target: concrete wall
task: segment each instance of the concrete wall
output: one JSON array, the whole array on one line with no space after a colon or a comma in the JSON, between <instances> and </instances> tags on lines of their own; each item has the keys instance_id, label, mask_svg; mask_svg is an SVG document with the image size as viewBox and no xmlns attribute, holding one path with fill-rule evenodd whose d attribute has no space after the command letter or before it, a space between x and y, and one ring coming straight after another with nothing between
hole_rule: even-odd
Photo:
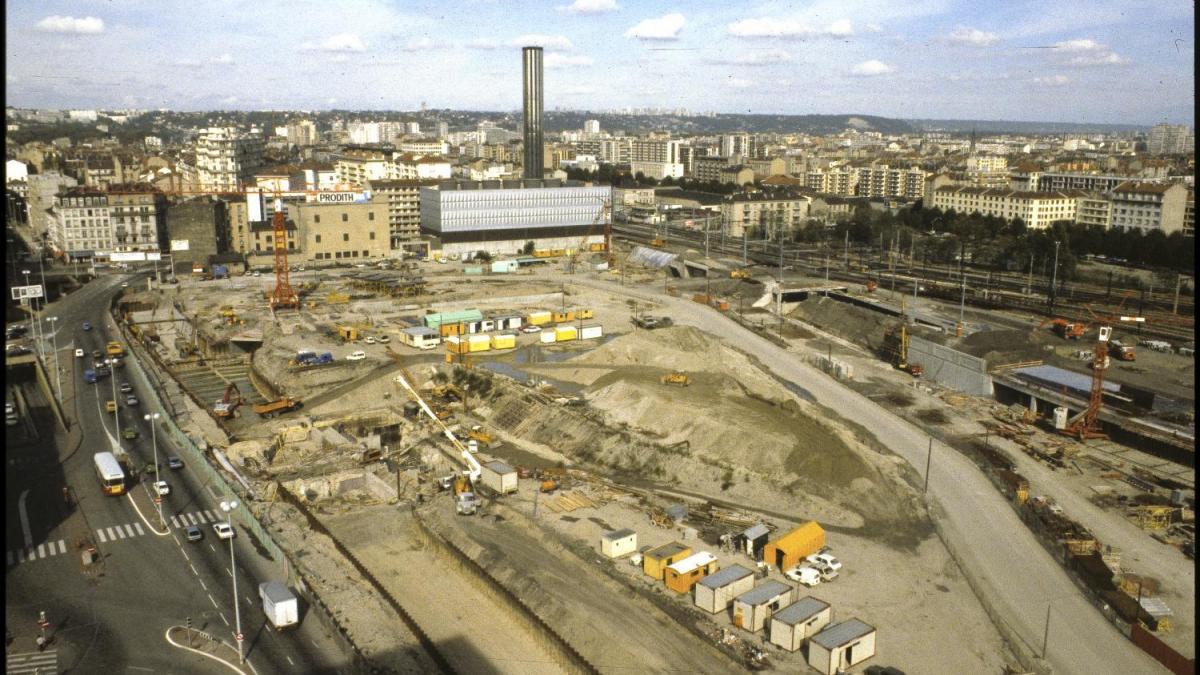
<instances>
[{"instance_id":1,"label":"concrete wall","mask_svg":"<svg viewBox=\"0 0 1200 675\"><path fill-rule=\"evenodd\" d=\"M910 338L908 362L921 365L924 369L924 378L971 395L989 397L993 395L993 385L984 360L915 336Z\"/></svg>"}]
</instances>

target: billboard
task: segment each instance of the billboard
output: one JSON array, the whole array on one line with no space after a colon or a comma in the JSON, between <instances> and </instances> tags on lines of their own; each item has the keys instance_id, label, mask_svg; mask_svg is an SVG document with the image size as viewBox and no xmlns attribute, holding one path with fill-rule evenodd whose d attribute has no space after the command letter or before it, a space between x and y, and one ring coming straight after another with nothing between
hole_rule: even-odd
<instances>
[{"instance_id":1,"label":"billboard","mask_svg":"<svg viewBox=\"0 0 1200 675\"><path fill-rule=\"evenodd\" d=\"M364 203L370 200L370 191L358 192L352 192L338 191L336 192L320 192L316 193L314 201L319 205Z\"/></svg>"},{"instance_id":2,"label":"billboard","mask_svg":"<svg viewBox=\"0 0 1200 675\"><path fill-rule=\"evenodd\" d=\"M26 286L18 286L12 287L12 298L15 300L24 300L30 298L40 298L44 297L43 289L41 285L28 285Z\"/></svg>"},{"instance_id":3,"label":"billboard","mask_svg":"<svg viewBox=\"0 0 1200 675\"><path fill-rule=\"evenodd\" d=\"M141 262L146 260L146 254L143 252L112 252L110 255L110 262Z\"/></svg>"},{"instance_id":4,"label":"billboard","mask_svg":"<svg viewBox=\"0 0 1200 675\"><path fill-rule=\"evenodd\" d=\"M189 250L189 240L170 240L170 251L185 251Z\"/></svg>"}]
</instances>

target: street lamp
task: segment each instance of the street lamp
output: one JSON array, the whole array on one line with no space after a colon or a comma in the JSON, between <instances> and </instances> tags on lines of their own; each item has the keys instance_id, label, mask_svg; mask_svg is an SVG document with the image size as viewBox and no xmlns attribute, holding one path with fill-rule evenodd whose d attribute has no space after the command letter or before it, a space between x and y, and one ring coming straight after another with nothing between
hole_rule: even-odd
<instances>
[{"instance_id":1,"label":"street lamp","mask_svg":"<svg viewBox=\"0 0 1200 675\"><path fill-rule=\"evenodd\" d=\"M1053 312L1056 296L1056 290L1057 266L1059 246L1061 242L1059 240L1055 240L1055 251L1054 262L1052 270L1052 282L1049 295L1049 301L1051 312Z\"/></svg>"},{"instance_id":2,"label":"street lamp","mask_svg":"<svg viewBox=\"0 0 1200 675\"><path fill-rule=\"evenodd\" d=\"M32 330L35 342L38 349L38 354L44 357L39 328L40 328L40 321L38 321L36 298L30 297L29 302ZM25 277L25 285L28 286L30 285L29 277L31 270L20 270Z\"/></svg>"},{"instance_id":3,"label":"street lamp","mask_svg":"<svg viewBox=\"0 0 1200 675\"><path fill-rule=\"evenodd\" d=\"M56 316L52 317L48 317L47 321L52 323L52 348L53 348L57 395L60 405L62 401L61 378L59 363L59 359L56 340L57 336L57 322L59 317Z\"/></svg>"},{"instance_id":4,"label":"street lamp","mask_svg":"<svg viewBox=\"0 0 1200 675\"><path fill-rule=\"evenodd\" d=\"M119 407L117 396L115 371L117 362L116 358L108 358L103 361L109 367L109 375L112 385L114 412L113 410L118 447L120 442Z\"/></svg>"},{"instance_id":5,"label":"street lamp","mask_svg":"<svg viewBox=\"0 0 1200 675\"><path fill-rule=\"evenodd\" d=\"M157 452L156 435L156 422L160 417L160 413L144 414L144 419L150 423L150 427L152 431L152 440L154 455L155 477L155 499L157 506L161 524L165 527L165 522L162 511L161 502L162 495L158 493L159 471L159 461Z\"/></svg>"},{"instance_id":6,"label":"street lamp","mask_svg":"<svg viewBox=\"0 0 1200 675\"><path fill-rule=\"evenodd\" d=\"M230 543L231 565L231 575L233 578L233 602L235 610L235 615L236 633L235 637L238 645L239 659L241 663L245 663L243 652L243 636L240 624L240 608L238 603L237 588L235 555L232 535L229 539ZM230 501L221 501L220 506L221 510L225 512L228 525L232 531L231 512L238 507L238 503L235 499Z\"/></svg>"}]
</instances>

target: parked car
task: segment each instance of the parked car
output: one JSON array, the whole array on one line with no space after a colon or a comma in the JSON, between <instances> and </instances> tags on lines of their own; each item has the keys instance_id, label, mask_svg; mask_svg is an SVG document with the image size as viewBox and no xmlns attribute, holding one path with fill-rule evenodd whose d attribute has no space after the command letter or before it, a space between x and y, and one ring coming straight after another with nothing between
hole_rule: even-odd
<instances>
[{"instance_id":1,"label":"parked car","mask_svg":"<svg viewBox=\"0 0 1200 675\"><path fill-rule=\"evenodd\" d=\"M364 340L366 344L375 344L376 342L376 338L372 336L367 336Z\"/></svg>"},{"instance_id":2,"label":"parked car","mask_svg":"<svg viewBox=\"0 0 1200 675\"><path fill-rule=\"evenodd\" d=\"M109 399L106 403L106 411L111 413L116 412L117 408L117 403L113 400Z\"/></svg>"},{"instance_id":3,"label":"parked car","mask_svg":"<svg viewBox=\"0 0 1200 675\"><path fill-rule=\"evenodd\" d=\"M10 402L6 402L6 415L11 415L16 412L15 405Z\"/></svg>"},{"instance_id":4,"label":"parked car","mask_svg":"<svg viewBox=\"0 0 1200 675\"><path fill-rule=\"evenodd\" d=\"M235 537L236 533L230 525L224 522L218 522L213 525L214 530L219 539L231 539Z\"/></svg>"},{"instance_id":5,"label":"parked car","mask_svg":"<svg viewBox=\"0 0 1200 675\"><path fill-rule=\"evenodd\" d=\"M183 468L183 463L181 459L175 456L168 456L167 461L169 468L173 470L177 470Z\"/></svg>"},{"instance_id":6,"label":"parked car","mask_svg":"<svg viewBox=\"0 0 1200 675\"><path fill-rule=\"evenodd\" d=\"M128 394L128 393L132 392L132 385L126 382L120 384L119 389L120 392Z\"/></svg>"},{"instance_id":7,"label":"parked car","mask_svg":"<svg viewBox=\"0 0 1200 675\"><path fill-rule=\"evenodd\" d=\"M91 331L92 327L91 323L88 321L84 321L82 324L82 330L87 331Z\"/></svg>"},{"instance_id":8,"label":"parked car","mask_svg":"<svg viewBox=\"0 0 1200 675\"><path fill-rule=\"evenodd\" d=\"M128 395L125 400L126 406L138 406L139 402L135 395Z\"/></svg>"},{"instance_id":9,"label":"parked car","mask_svg":"<svg viewBox=\"0 0 1200 675\"><path fill-rule=\"evenodd\" d=\"M527 326L523 326L520 330L525 333L538 333L542 330L539 326L533 325L529 325Z\"/></svg>"},{"instance_id":10,"label":"parked car","mask_svg":"<svg viewBox=\"0 0 1200 675\"><path fill-rule=\"evenodd\" d=\"M122 436L127 440L134 440L138 438L140 434L137 428L133 426L126 426L122 431Z\"/></svg>"},{"instance_id":11,"label":"parked car","mask_svg":"<svg viewBox=\"0 0 1200 675\"><path fill-rule=\"evenodd\" d=\"M188 525L185 529L186 540L190 542L200 541L203 537L202 531L200 527L195 525Z\"/></svg>"},{"instance_id":12,"label":"parked car","mask_svg":"<svg viewBox=\"0 0 1200 675\"><path fill-rule=\"evenodd\" d=\"M92 358L98 360L103 358L104 357L103 353L99 350L93 350L92 354Z\"/></svg>"},{"instance_id":13,"label":"parked car","mask_svg":"<svg viewBox=\"0 0 1200 675\"><path fill-rule=\"evenodd\" d=\"M840 575L837 571L824 562L816 562L811 565L820 575L822 580L827 582L835 579Z\"/></svg>"},{"instance_id":14,"label":"parked car","mask_svg":"<svg viewBox=\"0 0 1200 675\"><path fill-rule=\"evenodd\" d=\"M827 553L819 553L806 558L812 563L821 563L836 571L842 567L842 563L835 557Z\"/></svg>"},{"instance_id":15,"label":"parked car","mask_svg":"<svg viewBox=\"0 0 1200 675\"><path fill-rule=\"evenodd\" d=\"M167 496L170 492L170 488L167 482L161 480L153 483L153 487L155 492L160 496Z\"/></svg>"},{"instance_id":16,"label":"parked car","mask_svg":"<svg viewBox=\"0 0 1200 675\"><path fill-rule=\"evenodd\" d=\"M75 357L80 358L85 357L85 353L83 349L79 348L78 348L74 350Z\"/></svg>"},{"instance_id":17,"label":"parked car","mask_svg":"<svg viewBox=\"0 0 1200 675\"><path fill-rule=\"evenodd\" d=\"M377 341L382 344L388 344L390 341L390 337L386 335L381 335L378 339Z\"/></svg>"},{"instance_id":18,"label":"parked car","mask_svg":"<svg viewBox=\"0 0 1200 675\"><path fill-rule=\"evenodd\" d=\"M785 577L809 587L817 586L821 581L821 577L819 571L814 568L807 566L799 566L785 572Z\"/></svg>"},{"instance_id":19,"label":"parked car","mask_svg":"<svg viewBox=\"0 0 1200 675\"><path fill-rule=\"evenodd\" d=\"M357 350L344 357L348 360L364 360L366 357L366 353L361 350Z\"/></svg>"}]
</instances>

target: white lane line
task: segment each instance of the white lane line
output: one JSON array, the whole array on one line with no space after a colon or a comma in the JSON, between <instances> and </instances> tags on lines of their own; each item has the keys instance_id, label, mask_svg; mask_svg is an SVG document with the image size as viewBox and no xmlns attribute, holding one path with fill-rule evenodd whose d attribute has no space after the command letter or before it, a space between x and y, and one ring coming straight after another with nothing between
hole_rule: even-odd
<instances>
[{"instance_id":1,"label":"white lane line","mask_svg":"<svg viewBox=\"0 0 1200 675\"><path fill-rule=\"evenodd\" d=\"M244 600L245 600L247 604L253 606L254 603L252 601L249 596L244 596Z\"/></svg>"},{"instance_id":2,"label":"white lane line","mask_svg":"<svg viewBox=\"0 0 1200 675\"><path fill-rule=\"evenodd\" d=\"M229 568L225 568L227 575L228 575L232 577L232 574Z\"/></svg>"},{"instance_id":3,"label":"white lane line","mask_svg":"<svg viewBox=\"0 0 1200 675\"><path fill-rule=\"evenodd\" d=\"M137 536L134 531L131 525L129 524L124 525L124 526L130 538Z\"/></svg>"},{"instance_id":4,"label":"white lane line","mask_svg":"<svg viewBox=\"0 0 1200 675\"><path fill-rule=\"evenodd\" d=\"M201 512L196 512L194 515L197 521L202 524L209 522Z\"/></svg>"},{"instance_id":5,"label":"white lane line","mask_svg":"<svg viewBox=\"0 0 1200 675\"><path fill-rule=\"evenodd\" d=\"M182 526L176 516L172 516L170 519L172 526L178 529L178 528L182 528Z\"/></svg>"},{"instance_id":6,"label":"white lane line","mask_svg":"<svg viewBox=\"0 0 1200 675\"><path fill-rule=\"evenodd\" d=\"M37 550L39 560L46 557L45 551L45 547L44 543L38 545Z\"/></svg>"},{"instance_id":7,"label":"white lane line","mask_svg":"<svg viewBox=\"0 0 1200 675\"><path fill-rule=\"evenodd\" d=\"M208 517L210 521L215 521L216 517L212 512L208 510L204 510L203 513Z\"/></svg>"},{"instance_id":8,"label":"white lane line","mask_svg":"<svg viewBox=\"0 0 1200 675\"><path fill-rule=\"evenodd\" d=\"M158 536L170 536L170 529L165 529L160 532L152 525L150 523L142 513L133 496L132 492L127 492L126 495L128 497L131 504L141 520L151 532Z\"/></svg>"},{"instance_id":9,"label":"white lane line","mask_svg":"<svg viewBox=\"0 0 1200 675\"><path fill-rule=\"evenodd\" d=\"M215 608L219 609L219 607L215 601L212 597L211 594L208 594L208 598Z\"/></svg>"},{"instance_id":10,"label":"white lane line","mask_svg":"<svg viewBox=\"0 0 1200 675\"><path fill-rule=\"evenodd\" d=\"M146 534L142 527L140 523L135 522L134 526L139 536Z\"/></svg>"},{"instance_id":11,"label":"white lane line","mask_svg":"<svg viewBox=\"0 0 1200 675\"><path fill-rule=\"evenodd\" d=\"M119 537L114 532L112 527L105 528L110 540L115 540ZM119 529L116 531L119 532Z\"/></svg>"},{"instance_id":12,"label":"white lane line","mask_svg":"<svg viewBox=\"0 0 1200 675\"><path fill-rule=\"evenodd\" d=\"M189 566L195 575L199 577L198 572L194 566L195 565L193 565L189 563Z\"/></svg>"},{"instance_id":13,"label":"white lane line","mask_svg":"<svg viewBox=\"0 0 1200 675\"><path fill-rule=\"evenodd\" d=\"M230 625L227 619L223 613L219 613L226 626Z\"/></svg>"},{"instance_id":14,"label":"white lane line","mask_svg":"<svg viewBox=\"0 0 1200 675\"><path fill-rule=\"evenodd\" d=\"M124 539L127 538L120 524L109 529L111 530L115 530L116 534L116 538Z\"/></svg>"},{"instance_id":15,"label":"white lane line","mask_svg":"<svg viewBox=\"0 0 1200 675\"><path fill-rule=\"evenodd\" d=\"M32 546L32 535L26 505L26 500L29 493L28 488L20 494L18 501L19 515L26 547Z\"/></svg>"},{"instance_id":16,"label":"white lane line","mask_svg":"<svg viewBox=\"0 0 1200 675\"><path fill-rule=\"evenodd\" d=\"M288 661L290 665L295 666L294 662L291 658L291 657L285 654L285 656Z\"/></svg>"},{"instance_id":17,"label":"white lane line","mask_svg":"<svg viewBox=\"0 0 1200 675\"><path fill-rule=\"evenodd\" d=\"M59 546L59 553L61 554L65 554L66 552L65 540L59 540L58 544Z\"/></svg>"},{"instance_id":18,"label":"white lane line","mask_svg":"<svg viewBox=\"0 0 1200 675\"><path fill-rule=\"evenodd\" d=\"M210 548L214 553L215 551L215 547L211 544L209 544Z\"/></svg>"},{"instance_id":19,"label":"white lane line","mask_svg":"<svg viewBox=\"0 0 1200 675\"><path fill-rule=\"evenodd\" d=\"M199 582L205 592L207 592L207 587L203 580L204 579L199 579Z\"/></svg>"},{"instance_id":20,"label":"white lane line","mask_svg":"<svg viewBox=\"0 0 1200 675\"><path fill-rule=\"evenodd\" d=\"M108 543L103 529L96 530L96 532L101 544L102 543Z\"/></svg>"}]
</instances>

